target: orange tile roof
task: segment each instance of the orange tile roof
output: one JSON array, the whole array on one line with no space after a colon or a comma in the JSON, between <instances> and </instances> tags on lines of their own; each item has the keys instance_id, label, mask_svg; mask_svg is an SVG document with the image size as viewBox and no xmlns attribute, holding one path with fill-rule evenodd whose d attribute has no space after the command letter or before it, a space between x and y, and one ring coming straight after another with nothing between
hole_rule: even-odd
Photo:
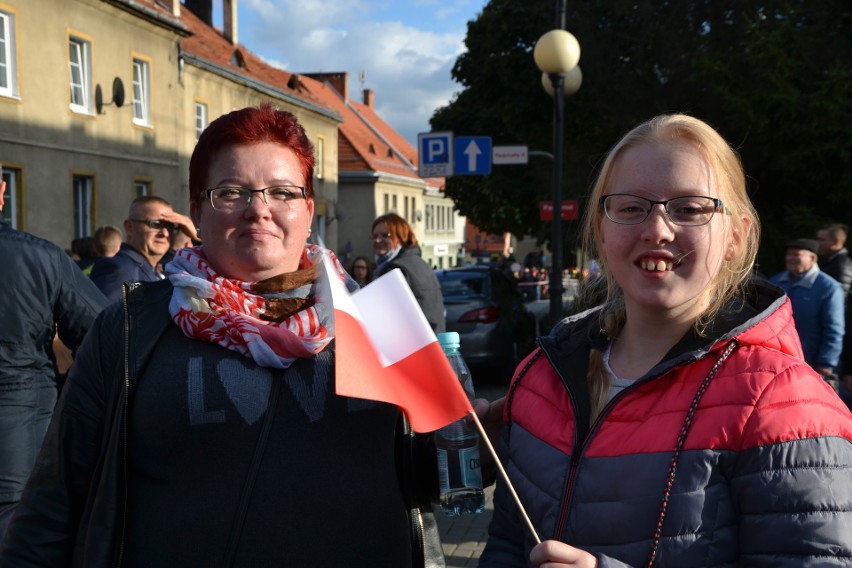
<instances>
[{"instance_id":1,"label":"orange tile roof","mask_svg":"<svg viewBox=\"0 0 852 568\"><path fill-rule=\"evenodd\" d=\"M344 120L339 129L339 168L340 172L351 171L373 171L417 179L418 156L414 147L380 117L371 106L351 99L344 100L344 95L336 90L329 81L321 81L322 74L317 74L315 78L304 75L300 77L308 91L341 114ZM444 185L444 178L430 178L425 180L428 185L437 189ZM335 73L331 75L342 76L345 82L347 73Z\"/></svg>"},{"instance_id":2,"label":"orange tile roof","mask_svg":"<svg viewBox=\"0 0 852 568\"><path fill-rule=\"evenodd\" d=\"M241 44L234 45L224 37L219 30L207 24L190 11L186 6L182 4L180 21L188 28L192 35L181 40L181 49L185 52L214 65L247 78L264 84L288 95L330 111L334 110L304 89L297 75L277 68L268 64Z\"/></svg>"}]
</instances>

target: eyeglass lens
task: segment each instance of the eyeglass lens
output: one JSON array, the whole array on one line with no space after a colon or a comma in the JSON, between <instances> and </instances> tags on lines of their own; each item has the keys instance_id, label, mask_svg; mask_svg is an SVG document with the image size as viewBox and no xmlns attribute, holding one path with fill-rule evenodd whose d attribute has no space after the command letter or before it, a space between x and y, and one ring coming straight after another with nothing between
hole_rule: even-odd
<instances>
[{"instance_id":1,"label":"eyeglass lens","mask_svg":"<svg viewBox=\"0 0 852 568\"><path fill-rule=\"evenodd\" d=\"M261 189L254 189L239 187L227 187L215 188L208 191L213 208L219 210L242 210L249 206L253 198L260 198L271 210L284 206L292 208L295 201L306 196L304 187L293 185L282 185L280 186L273 186Z\"/></svg>"},{"instance_id":2,"label":"eyeglass lens","mask_svg":"<svg viewBox=\"0 0 852 568\"><path fill-rule=\"evenodd\" d=\"M683 196L663 201L650 200L645 198L628 194L611 194L602 198L604 212L609 219L617 223L626 225L639 224L645 221L651 213L653 206L659 204L663 206L667 216L674 224L685 226L696 226L703 225L709 222L716 210L722 206L722 202L718 199L705 196Z\"/></svg>"}]
</instances>

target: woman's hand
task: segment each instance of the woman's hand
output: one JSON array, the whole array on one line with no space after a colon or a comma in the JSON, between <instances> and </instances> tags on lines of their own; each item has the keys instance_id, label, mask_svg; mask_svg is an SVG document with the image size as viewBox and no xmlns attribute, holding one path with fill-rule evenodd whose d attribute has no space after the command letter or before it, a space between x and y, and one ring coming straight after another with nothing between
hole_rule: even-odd
<instances>
[{"instance_id":1,"label":"woman's hand","mask_svg":"<svg viewBox=\"0 0 852 568\"><path fill-rule=\"evenodd\" d=\"M557 568L562 567L585 568L596 568L597 564L597 560L594 556L587 552L559 541L548 540L542 542L534 547L530 554L530 560L534 566L541 568Z\"/></svg>"}]
</instances>

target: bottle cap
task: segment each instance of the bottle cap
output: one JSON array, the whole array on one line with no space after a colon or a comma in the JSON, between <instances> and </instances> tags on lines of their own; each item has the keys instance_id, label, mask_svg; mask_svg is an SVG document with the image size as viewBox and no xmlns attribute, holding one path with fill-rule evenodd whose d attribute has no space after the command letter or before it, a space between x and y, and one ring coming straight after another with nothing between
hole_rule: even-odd
<instances>
[{"instance_id":1,"label":"bottle cap","mask_svg":"<svg viewBox=\"0 0 852 568\"><path fill-rule=\"evenodd\" d=\"M443 349L456 349L460 348L460 338L458 332L444 332L437 334L438 341Z\"/></svg>"}]
</instances>

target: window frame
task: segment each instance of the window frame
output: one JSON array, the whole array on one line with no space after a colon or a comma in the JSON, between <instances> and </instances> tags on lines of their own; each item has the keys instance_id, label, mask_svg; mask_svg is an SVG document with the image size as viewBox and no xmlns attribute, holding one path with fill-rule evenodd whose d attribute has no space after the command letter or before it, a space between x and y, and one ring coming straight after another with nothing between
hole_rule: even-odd
<instances>
[{"instance_id":1,"label":"window frame","mask_svg":"<svg viewBox=\"0 0 852 568\"><path fill-rule=\"evenodd\" d=\"M148 178L133 178L133 199L143 196L148 196L154 194L153 189L153 183L152 179Z\"/></svg>"},{"instance_id":2,"label":"window frame","mask_svg":"<svg viewBox=\"0 0 852 568\"><path fill-rule=\"evenodd\" d=\"M17 50L17 14L9 10L4 6L0 6L0 42L0 88L0 97L18 98L19 94Z\"/></svg>"},{"instance_id":3,"label":"window frame","mask_svg":"<svg viewBox=\"0 0 852 568\"><path fill-rule=\"evenodd\" d=\"M7 182L2 213L3 220L13 228L19 230L24 230L24 201L23 182L24 176L22 168L4 162L2 172L2 179Z\"/></svg>"},{"instance_id":4,"label":"window frame","mask_svg":"<svg viewBox=\"0 0 852 568\"><path fill-rule=\"evenodd\" d=\"M198 140L203 132L209 124L209 105L206 101L200 100L195 100L194 103L195 125L195 139ZM203 116L199 116L199 110L203 110ZM203 126L199 125L201 120L203 122Z\"/></svg>"},{"instance_id":5,"label":"window frame","mask_svg":"<svg viewBox=\"0 0 852 568\"><path fill-rule=\"evenodd\" d=\"M325 175L325 137L318 135L315 148L315 164L314 171L316 179L323 179Z\"/></svg>"},{"instance_id":6,"label":"window frame","mask_svg":"<svg viewBox=\"0 0 852 568\"><path fill-rule=\"evenodd\" d=\"M79 238L92 235L94 225L95 213L96 189L95 174L90 172L72 172L72 206L71 210L72 214L72 238ZM84 187L78 186L79 182L88 182ZM86 198L83 202L78 198L82 196ZM82 195L79 190L86 190Z\"/></svg>"},{"instance_id":7,"label":"window frame","mask_svg":"<svg viewBox=\"0 0 852 568\"><path fill-rule=\"evenodd\" d=\"M152 107L151 96L152 92L151 85L151 60L138 54L132 54L131 77L132 75L132 91L133 123L138 126L151 127L152 123L151 111Z\"/></svg>"},{"instance_id":8,"label":"window frame","mask_svg":"<svg viewBox=\"0 0 852 568\"><path fill-rule=\"evenodd\" d=\"M68 31L68 61L70 96L69 105L72 112L79 114L94 115L94 104L92 71L93 47L91 39L79 33ZM75 50L79 56L80 61L74 62L71 57ZM80 91L79 95L80 101L75 101L75 87ZM75 64L79 71L80 78L75 78Z\"/></svg>"}]
</instances>

